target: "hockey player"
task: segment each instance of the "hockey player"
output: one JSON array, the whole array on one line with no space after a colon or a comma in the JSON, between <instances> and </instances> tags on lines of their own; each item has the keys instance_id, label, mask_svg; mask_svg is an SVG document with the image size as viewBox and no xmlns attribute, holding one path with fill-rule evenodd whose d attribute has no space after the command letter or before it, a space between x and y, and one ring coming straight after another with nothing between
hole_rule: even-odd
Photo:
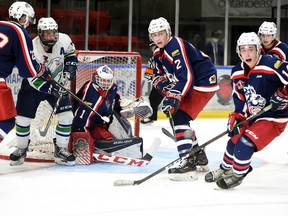
<instances>
[{"instance_id":1,"label":"hockey player","mask_svg":"<svg viewBox=\"0 0 288 216\"><path fill-rule=\"evenodd\" d=\"M75 115L72 126L72 133L71 138L75 139L80 136L85 140L92 140L92 144L98 152L102 152L102 151L110 153L114 150L128 147L136 143L140 143L142 147L142 138L134 138L131 129L129 122L125 119L135 115L141 118L149 117L152 113L152 109L147 101L134 103L137 106L125 106L126 110L122 108L123 104L117 91L118 89L117 84L113 82L114 76L112 69L106 65L104 65L95 70L92 76L92 80L86 82L78 92L77 95L85 104L89 105L91 109L88 108L82 104L76 104L77 110L75 111ZM135 157L142 156L140 153L141 149L139 145L137 153L131 156ZM110 118L110 122L103 122L103 117ZM94 148L92 148L89 153L94 153ZM120 126L114 126L120 121ZM120 141L127 138L124 142ZM115 143L114 140L118 140Z\"/></svg>"},{"instance_id":2,"label":"hockey player","mask_svg":"<svg viewBox=\"0 0 288 216\"><path fill-rule=\"evenodd\" d=\"M241 34L237 42L237 52L242 62L233 67L231 74L231 78L233 83L233 98L235 107L235 111L230 114L228 121L228 131L231 138L228 142L224 154L222 163L219 169L206 174L205 179L206 182L216 182L220 188L227 189L240 185L247 174L252 171L251 162L252 156L255 152L260 151L270 143L283 132L287 124L288 118L288 112L287 108L288 102L288 79L287 75L288 71L288 66L287 62L283 62L277 58L269 55L260 55L260 40L255 32L250 32ZM268 111L252 120L247 124L240 128L234 126L239 122L244 120L248 117L257 113L271 103L273 107Z\"/></svg>"},{"instance_id":3,"label":"hockey player","mask_svg":"<svg viewBox=\"0 0 288 216\"><path fill-rule=\"evenodd\" d=\"M75 78L77 70L77 58L75 54L75 48L69 36L63 33L58 33L58 26L54 19L50 17L40 19L37 26L38 36L33 39L33 45L37 61L46 65L50 70L52 74L52 80L45 82L39 78L27 79L23 79L16 106L17 111L16 124L17 146L15 150L10 156L10 165L22 165L28 149L29 142L30 128L31 121L35 116L38 107L41 101L46 100L53 108L57 106L56 112L58 119L58 123L56 126L56 134L54 159L57 164L70 165L75 165L75 159L74 155L69 153L67 150L73 116L72 108L70 99L66 92L61 89L57 83L67 86L68 80L72 80Z\"/></svg>"},{"instance_id":4,"label":"hockey player","mask_svg":"<svg viewBox=\"0 0 288 216\"><path fill-rule=\"evenodd\" d=\"M218 89L216 70L209 57L185 40L179 37L173 37L171 31L170 25L165 18L161 18L151 20L148 30L150 40L154 42L158 47L154 52L154 59L156 63L156 67L155 72L156 76L153 81L154 87L165 97L163 101L162 111L167 114L171 114L175 125L174 129L179 156L183 156L189 152L193 148L198 148L198 143L194 131L190 127L190 120L195 120L199 113L214 95ZM195 158L192 156L183 160L179 167L168 169L170 179L175 180L197 180L196 165L208 165L208 160L204 151L200 151Z\"/></svg>"},{"instance_id":5,"label":"hockey player","mask_svg":"<svg viewBox=\"0 0 288 216\"><path fill-rule=\"evenodd\" d=\"M31 24L35 24L35 13L33 8L29 3L19 1L12 4L9 9L9 21L0 21L0 66L1 64L0 73L0 101L1 105L0 110L0 142L15 125L15 121L16 111L11 90L7 85L5 80L12 72L15 65L18 69L20 77L34 77L39 73L38 77L45 71L45 67L41 67L36 61L34 57L32 43L31 39L26 29Z\"/></svg>"},{"instance_id":6,"label":"hockey player","mask_svg":"<svg viewBox=\"0 0 288 216\"><path fill-rule=\"evenodd\" d=\"M277 30L276 24L274 22L270 22L264 21L259 28L258 33L258 34L260 38L262 47L261 48L261 53L264 54L268 54L276 57L284 61L286 61L288 56L288 46L286 43L282 42L276 38Z\"/></svg>"}]
</instances>

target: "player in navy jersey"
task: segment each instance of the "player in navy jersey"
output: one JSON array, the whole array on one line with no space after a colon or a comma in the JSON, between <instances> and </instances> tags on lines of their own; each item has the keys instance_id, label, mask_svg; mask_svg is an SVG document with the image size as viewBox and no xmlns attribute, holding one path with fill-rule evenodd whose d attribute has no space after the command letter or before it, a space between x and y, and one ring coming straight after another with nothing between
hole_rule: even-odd
<instances>
[{"instance_id":1,"label":"player in navy jersey","mask_svg":"<svg viewBox=\"0 0 288 216\"><path fill-rule=\"evenodd\" d=\"M199 50L187 41L179 37L172 36L170 25L165 18L161 17L151 21L148 30L150 40L154 42L158 48L154 52L153 56L156 63L155 76L153 83L154 87L165 97L163 101L162 111L173 118L176 141L178 152L180 157L188 153L193 148L198 148L198 143L194 131L190 126L190 121L195 119L219 88L217 81L217 73L215 68L209 57L204 53ZM170 180L197 180L196 165L208 165L208 160L204 151L200 151L196 157L192 156L183 160L179 167L172 168L168 170Z\"/></svg>"},{"instance_id":2,"label":"player in navy jersey","mask_svg":"<svg viewBox=\"0 0 288 216\"><path fill-rule=\"evenodd\" d=\"M276 24L274 22L270 22L264 21L259 28L258 33L258 34L260 38L262 47L261 48L261 53L264 54L268 54L276 57L284 61L286 61L288 56L288 45L285 43L281 41L276 38L277 30Z\"/></svg>"},{"instance_id":3,"label":"player in navy jersey","mask_svg":"<svg viewBox=\"0 0 288 216\"><path fill-rule=\"evenodd\" d=\"M33 51L32 41L26 29L31 24L35 24L35 13L33 7L28 3L19 1L12 4L9 9L9 21L0 21L0 104L1 102L0 111L0 142L14 126L15 122L16 111L11 90L7 85L5 79L11 74L14 67L17 66L20 77L35 77L38 73L40 77L45 70L45 67L40 66L35 59Z\"/></svg>"},{"instance_id":4,"label":"player in navy jersey","mask_svg":"<svg viewBox=\"0 0 288 216\"><path fill-rule=\"evenodd\" d=\"M251 160L254 153L260 151L270 143L285 130L288 120L288 112L287 108L288 102L288 64L273 56L260 54L261 50L259 36L254 32L250 32L241 34L237 42L237 52L242 62L238 64L232 69L231 76L233 87L233 97L235 108L234 112L230 114L227 127L228 133L231 138L228 142L226 148L220 168L214 171L207 173L205 177L205 182L216 182L220 188L227 189L240 185L247 174L252 171ZM272 103L272 108L268 111L252 120L242 127L235 127L236 124L257 113L265 107Z\"/></svg>"},{"instance_id":5,"label":"player in navy jersey","mask_svg":"<svg viewBox=\"0 0 288 216\"><path fill-rule=\"evenodd\" d=\"M114 80L114 73L112 69L106 65L104 65L94 70L95 71L92 76L92 80L86 82L77 93L77 95L86 105L90 106L91 109L81 103L76 103L75 107L76 107L75 115L72 126L72 140L76 140L81 137L82 142L89 143L89 150L92 155L95 150L108 153L122 149L122 153L127 154L128 150L124 148L129 147L131 152L128 154L133 157L137 156L141 150L139 147L143 144L142 138L135 137L133 136L130 123L126 119L135 115L140 118L146 118L152 115L152 109L148 102L139 100L129 103L124 103L118 92L118 87ZM79 156L78 161L83 160L83 154ZM110 121L103 121L104 117L108 118Z\"/></svg>"},{"instance_id":6,"label":"player in navy jersey","mask_svg":"<svg viewBox=\"0 0 288 216\"><path fill-rule=\"evenodd\" d=\"M37 77L33 78L23 79L19 93L16 107L17 111L16 124L17 146L14 152L10 154L10 165L19 165L23 164L29 145L30 127L31 121L35 116L38 107L41 102L46 100L51 106L52 108L56 107L56 112L58 119L55 132L57 138L53 140L55 145L54 159L55 163L65 165L75 165L75 156L67 151L73 117L72 107L69 95L57 84L59 83L67 88L68 88L68 81L75 78L77 71L77 63L78 61L75 52L75 47L70 38L67 34L61 33L58 32L58 25L52 17L43 17L38 22L37 28L38 32L38 36L33 39L33 45L36 58L38 62L47 66L51 72L52 76L51 81L46 81ZM52 111L45 110L43 112L50 112Z\"/></svg>"}]
</instances>

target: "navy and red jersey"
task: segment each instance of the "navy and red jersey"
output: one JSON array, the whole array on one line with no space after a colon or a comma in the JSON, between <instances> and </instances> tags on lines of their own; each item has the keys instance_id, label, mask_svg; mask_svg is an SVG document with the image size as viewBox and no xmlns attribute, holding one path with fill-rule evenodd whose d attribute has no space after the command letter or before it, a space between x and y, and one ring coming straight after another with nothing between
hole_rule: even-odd
<instances>
[{"instance_id":1,"label":"navy and red jersey","mask_svg":"<svg viewBox=\"0 0 288 216\"><path fill-rule=\"evenodd\" d=\"M120 100L120 96L117 91L117 86L114 82L112 86L108 91L107 96L105 97L100 96L96 86L92 81L87 81L78 92L76 95L95 111L99 113L101 116L105 116L109 117L113 112L114 109L117 113L121 111ZM75 115L72 126L72 130L75 131L87 132L88 130L92 128L96 125L100 125L103 124L103 120L99 116L84 105L78 104L80 106L76 105L77 110L75 111Z\"/></svg>"},{"instance_id":2,"label":"navy and red jersey","mask_svg":"<svg viewBox=\"0 0 288 216\"><path fill-rule=\"evenodd\" d=\"M19 75L25 78L28 77L32 77L36 76L39 69L39 64L37 63L33 53L32 41L30 36L25 28L15 22L0 21L0 78L6 78L11 74L15 65L19 71Z\"/></svg>"},{"instance_id":3,"label":"navy and red jersey","mask_svg":"<svg viewBox=\"0 0 288 216\"><path fill-rule=\"evenodd\" d=\"M287 44L282 42L278 40L275 40L274 44L269 50L265 50L263 46L261 48L261 53L264 54L268 54L278 58L279 59L284 60L282 61L287 61L288 55L288 46Z\"/></svg>"},{"instance_id":4,"label":"navy and red jersey","mask_svg":"<svg viewBox=\"0 0 288 216\"><path fill-rule=\"evenodd\" d=\"M210 59L206 54L199 50L187 41L179 37L172 37L166 45L164 49L158 48L153 52L154 59L156 63L155 74L158 75L162 75L174 79L176 85L172 88L181 92L182 96L189 94L193 89L203 92L213 92L219 89L217 82L217 72L213 64Z\"/></svg>"},{"instance_id":5,"label":"navy and red jersey","mask_svg":"<svg viewBox=\"0 0 288 216\"><path fill-rule=\"evenodd\" d=\"M269 55L261 55L256 65L251 69L244 63L242 62L238 64L232 68L231 77L233 85L233 98L235 107L235 111L243 114L248 117L251 115L255 114L261 110L265 107L270 104L270 99L272 95L276 92L278 88L285 88L286 85L286 92L288 89L288 62L283 62L277 58ZM271 121L286 122L288 121L288 109L284 109L286 110L276 112L268 111L261 115L261 118L265 117Z\"/></svg>"}]
</instances>

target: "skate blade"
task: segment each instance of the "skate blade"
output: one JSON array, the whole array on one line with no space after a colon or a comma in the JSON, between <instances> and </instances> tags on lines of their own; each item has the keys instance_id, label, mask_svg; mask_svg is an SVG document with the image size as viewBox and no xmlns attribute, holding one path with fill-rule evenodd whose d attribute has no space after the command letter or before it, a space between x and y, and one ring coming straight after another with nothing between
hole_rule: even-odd
<instances>
[{"instance_id":1,"label":"skate blade","mask_svg":"<svg viewBox=\"0 0 288 216\"><path fill-rule=\"evenodd\" d=\"M75 161L67 161L60 158L56 158L55 157L54 162L59 165L74 166L75 165Z\"/></svg>"},{"instance_id":2,"label":"skate blade","mask_svg":"<svg viewBox=\"0 0 288 216\"><path fill-rule=\"evenodd\" d=\"M19 161L11 161L10 159L10 166L18 166L23 164L24 162L24 158L21 159L17 160Z\"/></svg>"},{"instance_id":3,"label":"skate blade","mask_svg":"<svg viewBox=\"0 0 288 216\"><path fill-rule=\"evenodd\" d=\"M209 165L200 165L202 166L198 165L197 166L197 171L200 172L209 172L210 170L208 166Z\"/></svg>"},{"instance_id":4,"label":"skate blade","mask_svg":"<svg viewBox=\"0 0 288 216\"><path fill-rule=\"evenodd\" d=\"M192 171L190 172L179 174L169 174L169 179L173 181L194 181L198 179L197 173L196 171Z\"/></svg>"}]
</instances>

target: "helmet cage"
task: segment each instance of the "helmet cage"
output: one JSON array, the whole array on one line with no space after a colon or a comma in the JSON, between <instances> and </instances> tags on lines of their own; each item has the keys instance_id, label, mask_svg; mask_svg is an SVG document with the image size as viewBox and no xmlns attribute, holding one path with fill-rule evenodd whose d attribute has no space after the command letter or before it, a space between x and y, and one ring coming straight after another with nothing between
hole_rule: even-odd
<instances>
[{"instance_id":1,"label":"helmet cage","mask_svg":"<svg viewBox=\"0 0 288 216\"><path fill-rule=\"evenodd\" d=\"M92 80L100 89L104 91L108 91L111 87L113 83L114 75L113 71L107 65L103 65L105 66L100 67L93 73Z\"/></svg>"},{"instance_id":2,"label":"helmet cage","mask_svg":"<svg viewBox=\"0 0 288 216\"><path fill-rule=\"evenodd\" d=\"M38 22L37 28L38 32L38 35L42 44L45 46L52 47L58 40L59 36L58 29L58 25L54 19L50 17L46 17L48 18L41 18ZM44 36L45 31L54 31L52 32L56 35L55 36L54 40L44 40L43 36Z\"/></svg>"}]
</instances>

